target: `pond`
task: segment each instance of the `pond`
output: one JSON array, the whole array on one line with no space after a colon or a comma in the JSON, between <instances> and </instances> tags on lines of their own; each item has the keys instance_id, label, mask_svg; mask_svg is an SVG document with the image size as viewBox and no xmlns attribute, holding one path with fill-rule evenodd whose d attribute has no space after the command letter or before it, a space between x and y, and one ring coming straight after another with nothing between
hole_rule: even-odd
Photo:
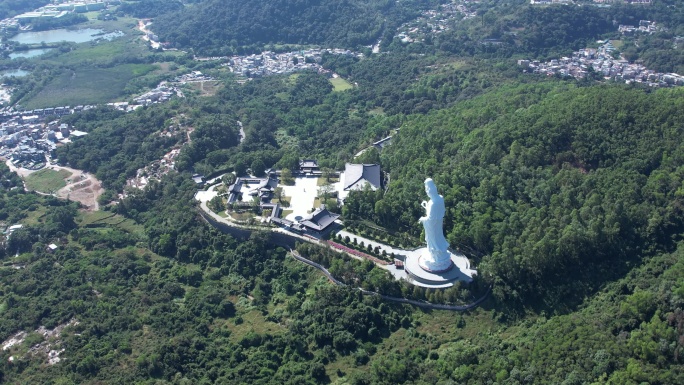
<instances>
[{"instance_id":1,"label":"pond","mask_svg":"<svg viewBox=\"0 0 684 385\"><path fill-rule=\"evenodd\" d=\"M38 56L46 53L52 50L51 48L46 48L44 49L32 49L24 51L17 51L10 54L9 55L10 59L21 58L30 58Z\"/></svg>"},{"instance_id":2,"label":"pond","mask_svg":"<svg viewBox=\"0 0 684 385\"><path fill-rule=\"evenodd\" d=\"M67 42L81 43L91 41L98 39L104 39L108 40L125 35L120 31L104 33L104 30L89 28L75 30L59 29L44 31L37 31L23 32L11 38L10 41L15 41L22 44L39 44L44 43L48 44L66 41Z\"/></svg>"},{"instance_id":3,"label":"pond","mask_svg":"<svg viewBox=\"0 0 684 385\"><path fill-rule=\"evenodd\" d=\"M20 77L27 76L30 72L24 70L18 69L11 69L13 70L8 70L0 71L0 78L3 77L12 77L12 76L16 77Z\"/></svg>"}]
</instances>

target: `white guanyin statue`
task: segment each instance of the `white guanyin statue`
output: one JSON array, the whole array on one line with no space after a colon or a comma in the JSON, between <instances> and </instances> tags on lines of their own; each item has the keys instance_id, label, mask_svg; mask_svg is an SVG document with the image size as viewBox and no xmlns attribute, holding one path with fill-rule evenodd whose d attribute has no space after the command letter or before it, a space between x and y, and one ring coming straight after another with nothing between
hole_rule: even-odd
<instances>
[{"instance_id":1,"label":"white guanyin statue","mask_svg":"<svg viewBox=\"0 0 684 385\"><path fill-rule=\"evenodd\" d=\"M451 253L448 251L449 245L443 234L443 218L445 214L444 198L438 194L437 188L434 182L431 178L427 178L424 183L426 192L430 200L421 202L421 206L426 210L426 215L418 220L424 227L428 253L420 256L419 263L420 267L428 271L435 272L445 271L452 267Z\"/></svg>"}]
</instances>

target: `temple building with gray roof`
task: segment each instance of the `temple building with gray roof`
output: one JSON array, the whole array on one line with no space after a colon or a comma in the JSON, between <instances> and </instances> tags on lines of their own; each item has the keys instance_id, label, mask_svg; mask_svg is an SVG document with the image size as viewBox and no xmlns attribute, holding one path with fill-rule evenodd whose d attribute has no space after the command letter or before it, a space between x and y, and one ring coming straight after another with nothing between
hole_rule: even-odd
<instances>
[{"instance_id":1,"label":"temple building with gray roof","mask_svg":"<svg viewBox=\"0 0 684 385\"><path fill-rule=\"evenodd\" d=\"M368 185L374 191L381 188L381 174L380 165L376 164L355 164L347 163L345 167L343 186L343 190L347 191L360 190L364 190Z\"/></svg>"}]
</instances>

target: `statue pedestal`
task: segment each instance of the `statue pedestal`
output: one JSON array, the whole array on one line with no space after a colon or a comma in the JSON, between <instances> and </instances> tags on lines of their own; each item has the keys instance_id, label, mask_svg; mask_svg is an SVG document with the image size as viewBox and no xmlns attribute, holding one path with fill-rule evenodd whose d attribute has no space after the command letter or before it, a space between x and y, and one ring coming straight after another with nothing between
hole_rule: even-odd
<instances>
[{"instance_id":1,"label":"statue pedestal","mask_svg":"<svg viewBox=\"0 0 684 385\"><path fill-rule=\"evenodd\" d=\"M436 256L427 249L426 252L421 255L418 262L420 267L424 270L428 272L435 273L440 273L449 271L454 265L454 263L451 259L450 251L444 251Z\"/></svg>"},{"instance_id":2,"label":"statue pedestal","mask_svg":"<svg viewBox=\"0 0 684 385\"><path fill-rule=\"evenodd\" d=\"M468 259L463 254L454 252L449 250L449 259L442 266L446 265L446 269L439 270L431 269L427 269L423 267L424 255L430 255L427 246L410 252L407 256L404 262L404 268L407 274L414 284L425 287L436 288L447 288L452 286L457 281L472 282L472 275L477 273L470 269L470 265Z\"/></svg>"}]
</instances>

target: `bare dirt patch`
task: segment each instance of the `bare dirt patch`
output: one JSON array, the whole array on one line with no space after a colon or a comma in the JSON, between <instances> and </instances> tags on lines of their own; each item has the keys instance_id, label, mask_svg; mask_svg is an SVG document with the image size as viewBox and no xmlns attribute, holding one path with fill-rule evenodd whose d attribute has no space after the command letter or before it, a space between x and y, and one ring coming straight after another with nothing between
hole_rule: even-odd
<instances>
[{"instance_id":1,"label":"bare dirt patch","mask_svg":"<svg viewBox=\"0 0 684 385\"><path fill-rule=\"evenodd\" d=\"M99 197L104 191L101 182L94 177L93 175L83 171L67 167L64 167L52 164L49 164L45 167L57 171L65 170L71 173L66 180L67 185L57 191L54 195L60 198L79 202L85 206L86 210L91 211L95 211L99 209L99 205L97 201ZM11 171L16 172L20 177L25 178L39 170L31 170L15 167L8 159L6 162Z\"/></svg>"},{"instance_id":2,"label":"bare dirt patch","mask_svg":"<svg viewBox=\"0 0 684 385\"><path fill-rule=\"evenodd\" d=\"M78 325L80 323L73 318L67 323L56 326L54 329L47 329L45 326L41 326L32 332L40 335L43 341L30 347L24 356L34 356L45 357L47 365L53 365L61 361L60 354L66 350L61 347L61 334L66 327ZM21 354L21 350L15 349L24 342L29 333L21 331L2 343L2 351L11 351ZM9 359L11 363L14 359L13 355Z\"/></svg>"},{"instance_id":3,"label":"bare dirt patch","mask_svg":"<svg viewBox=\"0 0 684 385\"><path fill-rule=\"evenodd\" d=\"M55 166L49 166L58 169L64 169L72 172L74 174L70 177L71 183L57 191L57 196L61 198L79 202L85 206L87 211L94 211L99 209L99 205L97 201L98 197L104 192L100 181L95 178L92 174L86 173L80 170L72 169L67 167Z\"/></svg>"}]
</instances>

